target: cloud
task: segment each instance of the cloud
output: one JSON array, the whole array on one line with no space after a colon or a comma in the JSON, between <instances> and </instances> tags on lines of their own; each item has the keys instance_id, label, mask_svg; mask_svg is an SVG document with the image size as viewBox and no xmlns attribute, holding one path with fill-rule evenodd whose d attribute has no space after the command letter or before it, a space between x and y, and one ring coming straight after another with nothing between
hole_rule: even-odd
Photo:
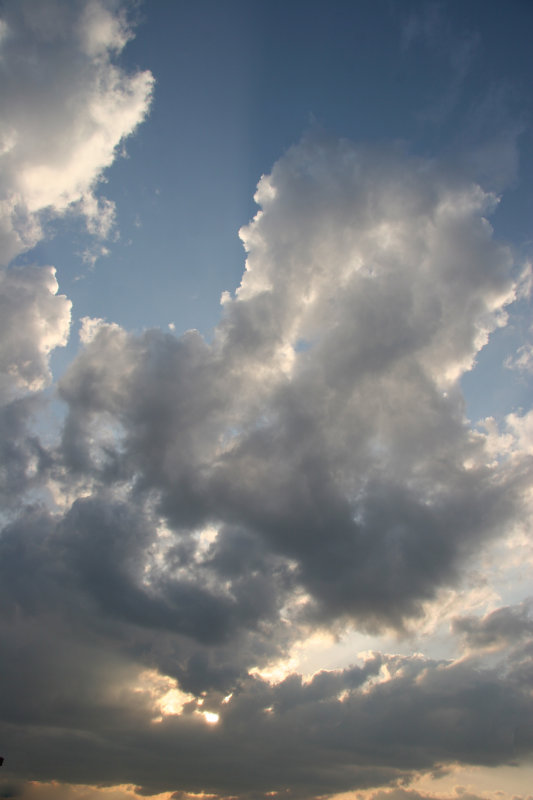
<instances>
[{"instance_id":1,"label":"cloud","mask_svg":"<svg viewBox=\"0 0 533 800\"><path fill-rule=\"evenodd\" d=\"M48 363L49 354L55 348L66 344L70 326L71 302L63 295L58 295L58 285L53 267L17 267L0 273L0 302L2 311L0 318L0 390L3 397L11 398L16 393L41 390L51 379Z\"/></svg>"},{"instance_id":2,"label":"cloud","mask_svg":"<svg viewBox=\"0 0 533 800\"><path fill-rule=\"evenodd\" d=\"M132 32L118 3L94 1L77 4L58 2L37 5L23 1L2 4L3 28L0 56L3 113L0 134L0 172L2 187L0 202L0 260L5 265L20 252L33 246L42 234L43 212L61 214L73 209L86 216L90 232L106 236L112 223L113 209L109 202L95 195L95 189L104 169L114 161L118 144L135 129L147 113L153 81L149 71L128 74L111 60L123 48Z\"/></svg>"},{"instance_id":3,"label":"cloud","mask_svg":"<svg viewBox=\"0 0 533 800\"><path fill-rule=\"evenodd\" d=\"M148 109L153 79L149 72L127 73L112 61L132 35L125 13L117 3L93 1L78 3L58 2L39 4L24 1L3 3L1 8L0 75L2 118L0 125L0 353L0 424L5 434L2 443L3 464L1 478L3 496L10 505L14 502L13 491L22 492L35 488L46 461L50 462L32 429L32 417L40 402L36 394L50 384L49 355L55 348L67 344L72 303L59 291L53 266L12 266L13 259L33 247L43 236L49 218L68 213L84 215L89 233L100 239L109 236L114 224L114 204L98 194L98 180L117 155L117 147L142 121Z\"/></svg>"},{"instance_id":4,"label":"cloud","mask_svg":"<svg viewBox=\"0 0 533 800\"><path fill-rule=\"evenodd\" d=\"M449 176L437 163L414 159L401 152L312 137L290 150L258 184L260 211L241 233L248 254L246 272L234 297L225 297L222 320L209 344L195 330L178 337L152 329L137 336L101 320L83 320L81 351L58 384L67 412L59 443L37 452L39 478L55 497L55 506L26 506L6 524L1 539L2 640L12 666L2 681L3 733L16 754L23 744L34 777L78 783L132 783L147 793L175 790L255 797L282 790L297 798L388 784L445 763L508 764L531 751L530 702L526 677L531 656L525 641L500 664L484 670L471 663L377 654L358 667L316 674L308 684L297 674L268 683L260 669L287 654L316 626L376 631L416 624L441 587L454 586L485 545L526 519L531 467L527 452L518 448L496 460L485 435L468 427L458 381L496 326L504 325L520 279L508 248L494 240L487 218L495 199L478 186ZM455 629L472 640L500 625L494 621L457 620ZM46 364L36 354L19 381L43 380ZM167 692L185 692L177 714ZM16 702L22 678L31 691ZM56 323L49 344L59 340L62 323ZM210 725L204 712L219 717Z\"/></svg>"},{"instance_id":5,"label":"cloud","mask_svg":"<svg viewBox=\"0 0 533 800\"><path fill-rule=\"evenodd\" d=\"M116 704L84 705L85 694L78 703L78 723L69 720L68 685L43 715L46 728L35 724L25 732L24 751L31 772L44 780L53 778L75 783L94 783L95 771L102 783L123 783L126 774L146 795L179 788L183 791L257 797L277 790L291 797L311 797L409 780L416 772L430 770L437 764L460 761L492 766L512 762L531 747L530 696L502 674L412 657L372 657L361 667L318 674L305 685L296 674L273 686L257 678L247 678L224 704L208 693L201 706L190 702L181 715L166 715L161 722L149 722L142 693L128 693L124 686ZM22 726L12 724L2 732L9 735L14 753L21 745ZM219 723L210 726L198 711L205 708L219 715ZM90 743L81 732L80 723L90 723L95 739ZM93 670L97 664L92 658L87 665ZM56 732L50 737L49 726Z\"/></svg>"},{"instance_id":6,"label":"cloud","mask_svg":"<svg viewBox=\"0 0 533 800\"><path fill-rule=\"evenodd\" d=\"M2 157L2 225L1 334L3 492L7 509L0 538L0 635L6 663L0 687L0 734L9 744L13 777L94 786L136 784L139 795L166 791L264 798L270 792L305 798L393 784L452 763L506 765L531 754L531 630L524 607L455 620L455 630L472 650L492 649L490 663L375 653L343 669L266 680L267 671L316 630L374 632L414 630L443 588L456 587L489 544L528 524L531 471L529 417L509 417L507 435L470 429L459 383L494 330L507 324L507 307L518 297L522 269L507 246L495 240L488 218L498 199L461 172L395 148L365 146L320 136L303 137L258 183L258 214L240 233L247 252L246 271L234 296L224 294L221 320L210 343L192 329L179 337L153 329L136 335L102 319L83 319L80 351L56 386L66 411L55 438L44 443L30 424L50 377L48 354L67 340L71 310L50 268L6 265L38 239L48 214L81 213L95 236L110 235L114 209L97 193L97 180L147 111L152 81L150 73L127 74L112 62L132 33L121 6L113 3L20 3L5 4L1 51L6 111Z\"/></svg>"},{"instance_id":7,"label":"cloud","mask_svg":"<svg viewBox=\"0 0 533 800\"><path fill-rule=\"evenodd\" d=\"M494 241L485 214L494 203L477 185L457 185L432 164L397 154L338 142L304 141L286 155L260 183L257 198L263 208L241 235L248 250L247 269L234 299L226 299L223 319L210 346L193 330L179 338L152 330L136 338L114 325L101 325L59 384L69 410L61 445L70 478L120 482L143 503L150 496L178 540L211 523L223 531L201 564L217 583L222 545L226 571L232 559L227 532L237 527L263 558L272 555L285 564L290 592L301 592L292 613L302 621L353 620L364 627L403 626L442 585L458 580L464 560L522 512L521 497L528 480L515 463L490 466L484 438L468 428L457 382L496 327L505 324L505 307L516 296L510 250Z\"/></svg>"},{"instance_id":8,"label":"cloud","mask_svg":"<svg viewBox=\"0 0 533 800\"><path fill-rule=\"evenodd\" d=\"M71 303L64 295L59 294L54 268L25 266L0 271L0 494L4 508L19 505L21 494L39 485L41 473L51 458L32 429L32 420L38 413L41 400L38 393L50 383L49 355L53 349L66 344L70 327Z\"/></svg>"},{"instance_id":9,"label":"cloud","mask_svg":"<svg viewBox=\"0 0 533 800\"><path fill-rule=\"evenodd\" d=\"M513 369L528 373L533 372L533 345L528 342L519 347L516 354L505 359L504 365L509 369Z\"/></svg>"},{"instance_id":10,"label":"cloud","mask_svg":"<svg viewBox=\"0 0 533 800\"><path fill-rule=\"evenodd\" d=\"M531 613L533 600L529 599L515 606L499 608L480 619L475 617L460 617L454 620L453 627L455 632L463 635L466 644L471 648L475 649L486 648L500 650L508 646L529 637L533 634L533 621Z\"/></svg>"},{"instance_id":11,"label":"cloud","mask_svg":"<svg viewBox=\"0 0 533 800\"><path fill-rule=\"evenodd\" d=\"M486 796L471 793L461 786L456 786L452 794L430 794L422 793L416 790L399 788L386 790L382 790L365 795L365 800L458 800L459 797L462 800L488 800ZM528 800L530 799L515 794L513 797L517 800ZM496 792L496 796L503 796L503 792Z\"/></svg>"}]
</instances>

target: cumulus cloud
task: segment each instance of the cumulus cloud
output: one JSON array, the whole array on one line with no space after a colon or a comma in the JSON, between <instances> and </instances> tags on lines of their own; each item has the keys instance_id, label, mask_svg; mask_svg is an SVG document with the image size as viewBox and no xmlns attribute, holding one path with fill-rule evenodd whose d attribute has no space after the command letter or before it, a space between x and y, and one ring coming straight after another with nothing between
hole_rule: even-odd
<instances>
[{"instance_id":1,"label":"cumulus cloud","mask_svg":"<svg viewBox=\"0 0 533 800\"><path fill-rule=\"evenodd\" d=\"M343 669L318 672L307 681L297 672L269 679L267 668L286 658L313 630L380 632L413 630L441 589L460 586L464 572L491 542L529 524L531 468L530 417L509 416L506 430L471 430L458 383L496 328L503 326L521 285L522 273L509 248L495 239L488 218L498 199L467 176L394 148L364 146L319 136L306 137L279 160L257 186L258 215L240 232L247 254L246 271L234 296L224 294L221 320L210 343L192 329L180 337L154 329L136 335L101 319L83 319L80 351L57 385L67 411L56 440L44 445L28 423L50 378L48 354L67 340L71 311L50 267L6 267L11 259L38 240L46 214L83 213L94 235L109 235L114 209L95 191L98 178L116 155L116 146L145 117L152 81L149 73L125 74L113 61L132 33L120 5L93 1L82 3L5 3L0 47L6 110L0 167L2 176L1 373L2 489L8 508L0 537L0 636L6 664L0 686L0 737L9 743L12 777L90 785L135 784L140 795L165 791L251 798L277 793L304 798L407 782L416 774L451 764L507 765L532 753L530 605L455 619L454 630L470 652L490 651L491 662L374 653ZM49 791L10 784L23 796Z\"/></svg>"},{"instance_id":2,"label":"cumulus cloud","mask_svg":"<svg viewBox=\"0 0 533 800\"><path fill-rule=\"evenodd\" d=\"M153 80L149 72L126 73L112 61L132 35L124 14L115 2L57 3L37 4L24 1L3 3L2 16L4 34L0 47L1 95L3 112L0 134L0 172L2 187L0 202L0 260L4 265L19 253L35 244L42 234L43 212L60 214L73 209L85 215L91 232L106 236L112 223L113 209L109 202L95 195L96 184L104 169L114 161L118 144L135 129L147 112Z\"/></svg>"},{"instance_id":3,"label":"cumulus cloud","mask_svg":"<svg viewBox=\"0 0 533 800\"><path fill-rule=\"evenodd\" d=\"M247 252L246 272L234 297L225 295L222 319L210 344L193 330L180 337L152 329L137 336L102 320L83 320L81 351L58 384L67 412L59 443L32 456L55 498L55 505L31 505L12 516L1 535L2 640L12 666L2 680L3 733L16 754L23 745L33 778L81 783L136 783L142 792L179 791L254 798L275 791L302 798L395 783L446 763L507 764L532 752L529 628L522 614L503 610L487 620L457 619L454 629L472 644L497 641L510 657L487 669L468 659L458 662L376 654L352 668L317 673L307 684L298 673L270 682L261 670L284 656L315 627L377 631L414 625L442 587L459 585L464 569L488 543L527 520L531 465L527 447L490 449L491 435L470 429L458 381L494 329L506 323L506 307L515 298L521 274L508 248L496 241L486 216L494 206L494 196L430 163L394 150L361 147L345 141L310 138L290 150L258 184L259 214L241 233ZM31 351L20 384L43 379L46 351ZM57 344L67 304L61 300L48 342ZM521 646L513 649L506 620L510 613ZM19 702L22 663L29 693Z\"/></svg>"},{"instance_id":4,"label":"cumulus cloud","mask_svg":"<svg viewBox=\"0 0 533 800\"><path fill-rule=\"evenodd\" d=\"M227 531L236 527L286 564L291 590L302 593L294 610L301 621L351 619L371 629L386 625L401 627L406 618L416 616L441 585L457 579L464 559L513 519L528 481L517 463L489 466L484 437L469 430L457 382L493 329L505 323L505 307L516 295L510 251L495 241L484 214L494 203L478 186L448 181L436 165L343 142L305 141L283 158L260 184L257 197L262 210L241 234L248 250L247 269L234 299L225 298L223 319L210 346L194 330L179 338L152 330L136 338L114 325L93 325L91 340L59 384L69 410L61 447L71 477L121 481L137 499L150 497L173 531L196 530L210 524L223 529L202 569L218 569L218 548L224 546L228 564ZM116 441L108 440L109 425L115 426Z\"/></svg>"},{"instance_id":5,"label":"cumulus cloud","mask_svg":"<svg viewBox=\"0 0 533 800\"><path fill-rule=\"evenodd\" d=\"M36 410L37 400L24 396L44 389L50 383L49 356L53 349L65 345L69 336L71 302L59 292L54 268L50 266L11 266L12 260L35 245L44 236L45 223L53 216L71 213L84 215L90 233L100 239L108 237L114 224L114 205L96 192L103 170L112 163L120 142L142 121L148 109L153 78L149 72L127 73L113 62L132 34L123 9L116 2L36 3L23 1L2 3L0 49L0 94L3 111L0 126L0 399L0 423L5 433L2 443L3 464L1 472L2 494L11 503L14 489L32 488L47 459L37 438L31 431L31 413Z\"/></svg>"},{"instance_id":6,"label":"cumulus cloud","mask_svg":"<svg viewBox=\"0 0 533 800\"><path fill-rule=\"evenodd\" d=\"M11 394L42 389L51 379L48 363L48 356L53 349L66 344L70 325L71 302L63 295L58 295L58 285L53 267L17 267L0 273L0 390L1 396L9 398Z\"/></svg>"}]
</instances>

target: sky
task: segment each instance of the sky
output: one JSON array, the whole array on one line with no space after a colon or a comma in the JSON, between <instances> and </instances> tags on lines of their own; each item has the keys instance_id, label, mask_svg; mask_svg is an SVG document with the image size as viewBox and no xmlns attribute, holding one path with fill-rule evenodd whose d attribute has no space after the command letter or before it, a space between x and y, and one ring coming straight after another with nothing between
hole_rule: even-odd
<instances>
[{"instance_id":1,"label":"sky","mask_svg":"<svg viewBox=\"0 0 533 800\"><path fill-rule=\"evenodd\" d=\"M531 318L533 181L531 3L525 1L242 0L1 0L0 5L0 743L0 798L7 800L268 800L531 800L533 740L533 327Z\"/></svg>"}]
</instances>

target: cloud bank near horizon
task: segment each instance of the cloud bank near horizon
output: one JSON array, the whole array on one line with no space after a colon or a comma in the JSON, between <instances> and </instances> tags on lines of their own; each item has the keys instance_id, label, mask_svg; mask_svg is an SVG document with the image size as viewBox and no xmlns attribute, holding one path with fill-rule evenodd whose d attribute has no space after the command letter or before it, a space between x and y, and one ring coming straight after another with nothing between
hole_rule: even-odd
<instances>
[{"instance_id":1,"label":"cloud bank near horizon","mask_svg":"<svg viewBox=\"0 0 533 800\"><path fill-rule=\"evenodd\" d=\"M6 508L0 540L0 632L6 666L0 687L1 735L13 752L10 766L16 778L96 785L136 784L144 795L170 791L250 798L276 793L306 798L409 781L414 775L458 763L494 766L532 757L531 604L521 601L483 616L466 607L451 614L459 656L456 660L374 653L353 666L318 672L307 681L297 672L269 681L264 669L289 657L295 645L317 631L416 632L436 610L443 591L458 591L493 546L528 540L531 509L531 415L510 415L504 431L473 429L466 416L459 382L493 331L507 324L507 309L527 290L528 272L494 236L488 218L497 198L447 166L391 148L366 146L323 136L305 137L276 162L257 188L258 215L240 232L247 253L246 270L234 296L224 294L221 320L210 343L194 330L178 336L151 329L138 335L99 319L84 319L81 350L56 386L67 412L53 443L30 427L49 377L48 354L69 336L70 301L58 294L53 268L6 266L41 235L42 214L84 213L95 233L108 231L110 207L95 200L96 181L147 111L152 80L148 72L126 75L112 61L131 33L117 4L86 2L44 24L28 3L9 4L1 40L7 73L19 57L24 83L6 84L13 108L2 168L7 189L2 204L2 341L2 489ZM38 95L30 65L38 61L65 77L23 117L13 98L20 89ZM44 118L45 135L33 142L33 122ZM68 149L54 135L61 129Z\"/></svg>"}]
</instances>

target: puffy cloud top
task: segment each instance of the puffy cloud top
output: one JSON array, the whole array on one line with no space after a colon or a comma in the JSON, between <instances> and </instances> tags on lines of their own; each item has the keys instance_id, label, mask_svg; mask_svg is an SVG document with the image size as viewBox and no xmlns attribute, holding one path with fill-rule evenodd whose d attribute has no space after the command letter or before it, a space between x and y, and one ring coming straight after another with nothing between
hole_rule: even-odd
<instances>
[{"instance_id":1,"label":"puffy cloud top","mask_svg":"<svg viewBox=\"0 0 533 800\"><path fill-rule=\"evenodd\" d=\"M0 130L0 177L2 188L0 199L0 263L7 264L15 255L35 244L40 235L40 211L64 212L76 203L94 228L109 226L109 205L95 200L93 191L102 171L113 162L118 144L136 128L147 112L153 81L150 72L127 73L111 60L123 48L131 34L124 13L117 13L117 3L96 0L86 3L61 2L37 4L23 0L2 4L3 32L0 55L2 118Z\"/></svg>"}]
</instances>

